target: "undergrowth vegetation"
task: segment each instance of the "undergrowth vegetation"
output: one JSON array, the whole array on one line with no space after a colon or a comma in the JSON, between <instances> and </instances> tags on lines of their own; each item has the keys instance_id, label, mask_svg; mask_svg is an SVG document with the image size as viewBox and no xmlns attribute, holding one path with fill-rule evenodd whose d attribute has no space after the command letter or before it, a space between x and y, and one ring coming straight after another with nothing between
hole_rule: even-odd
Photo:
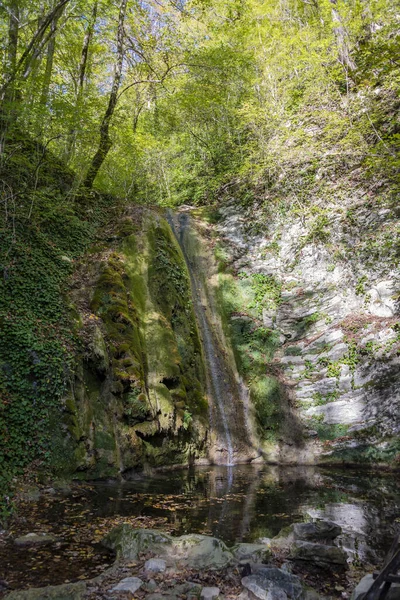
<instances>
[{"instance_id":1,"label":"undergrowth vegetation","mask_svg":"<svg viewBox=\"0 0 400 600\"><path fill-rule=\"evenodd\" d=\"M6 487L13 476L22 474L28 465L45 470L51 456L49 424L60 411L60 400L65 393L74 363L74 355L79 351L74 323L68 297L68 280L76 259L86 250L95 237L97 229L115 212L115 202L94 193L80 194L72 192L73 174L40 144L34 142L22 135L7 140L1 159L0 181L3 187L0 244L1 266L0 295L0 326L2 332L0 346L0 485Z\"/></svg>"}]
</instances>

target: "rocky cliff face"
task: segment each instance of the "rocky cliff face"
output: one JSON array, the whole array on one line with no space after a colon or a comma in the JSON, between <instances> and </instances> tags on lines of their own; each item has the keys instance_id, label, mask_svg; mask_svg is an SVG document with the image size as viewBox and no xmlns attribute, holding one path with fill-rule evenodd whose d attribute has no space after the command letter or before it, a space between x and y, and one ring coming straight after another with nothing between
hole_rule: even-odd
<instances>
[{"instance_id":1,"label":"rocky cliff face","mask_svg":"<svg viewBox=\"0 0 400 600\"><path fill-rule=\"evenodd\" d=\"M55 466L60 471L88 478L116 476L130 470L192 462L205 453L208 433L205 373L199 337L191 300L190 284L183 256L167 222L157 212L138 209L128 214L112 233L104 247L86 256L75 273L71 293L76 312L76 323L82 343L82 353L77 359L76 374L65 402L63 424L56 440Z\"/></svg>"},{"instance_id":2,"label":"rocky cliff face","mask_svg":"<svg viewBox=\"0 0 400 600\"><path fill-rule=\"evenodd\" d=\"M241 207L233 200L227 202L219 212L217 225L213 225L215 250L220 263L220 298L227 317L226 327L235 347L240 370L248 383L267 460L290 462L379 463L397 465L400 457L400 381L399 356L400 346L398 246L398 222L393 204L366 200L362 193L354 193L352 197L312 206L302 214L292 208L286 210L254 204ZM204 233L211 226L202 224Z\"/></svg>"}]
</instances>

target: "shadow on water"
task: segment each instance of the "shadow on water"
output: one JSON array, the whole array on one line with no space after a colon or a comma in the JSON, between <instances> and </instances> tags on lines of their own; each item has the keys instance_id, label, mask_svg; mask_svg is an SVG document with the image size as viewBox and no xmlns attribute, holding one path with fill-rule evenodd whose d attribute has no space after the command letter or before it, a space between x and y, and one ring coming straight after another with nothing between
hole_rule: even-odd
<instances>
[{"instance_id":1,"label":"shadow on water","mask_svg":"<svg viewBox=\"0 0 400 600\"><path fill-rule=\"evenodd\" d=\"M178 535L186 533L203 533L219 537L229 545L239 542L250 542L277 535L281 528L293 522L318 517L330 518L343 527L340 543L359 558L373 563L382 558L390 545L396 521L400 520L400 478L394 475L361 474L348 470L325 470L309 467L282 467L239 465L234 467L213 466L158 474L154 476L137 476L123 483L98 483L76 487L68 497L44 496L36 503L30 503L13 526L13 536L35 531L48 531L58 536L59 542L40 551L30 551L18 548L9 540L0 541L0 578L22 587L61 583L67 579L71 581L100 572L113 559L97 545L102 536L118 523L129 522L136 527L157 527Z\"/></svg>"}]
</instances>

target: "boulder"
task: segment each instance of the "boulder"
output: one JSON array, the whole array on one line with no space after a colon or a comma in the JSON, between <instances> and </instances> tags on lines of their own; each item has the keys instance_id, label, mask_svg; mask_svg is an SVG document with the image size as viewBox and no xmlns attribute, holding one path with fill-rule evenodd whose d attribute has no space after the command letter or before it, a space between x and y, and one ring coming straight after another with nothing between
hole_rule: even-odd
<instances>
[{"instance_id":1,"label":"boulder","mask_svg":"<svg viewBox=\"0 0 400 600\"><path fill-rule=\"evenodd\" d=\"M230 550L238 561L249 561L259 563L265 562L270 558L271 554L271 550L264 544L240 543L232 547Z\"/></svg>"},{"instance_id":2,"label":"boulder","mask_svg":"<svg viewBox=\"0 0 400 600\"><path fill-rule=\"evenodd\" d=\"M296 561L304 561L311 562L319 566L325 567L334 565L336 566L347 567L347 555L342 549L335 546L313 543L299 540L292 544L290 558Z\"/></svg>"},{"instance_id":3,"label":"boulder","mask_svg":"<svg viewBox=\"0 0 400 600\"><path fill-rule=\"evenodd\" d=\"M361 600L368 591L374 581L372 573L364 576L356 587L353 591L350 600ZM392 584L386 597L386 600L400 600L400 584Z\"/></svg>"},{"instance_id":4,"label":"boulder","mask_svg":"<svg viewBox=\"0 0 400 600\"><path fill-rule=\"evenodd\" d=\"M242 578L242 585L254 595L261 600L270 600L272 594L275 596L280 595L278 591L283 592L285 596L291 599L296 600L303 598L303 589L300 579L296 576L281 569L273 567L264 567L257 570L255 574Z\"/></svg>"},{"instance_id":5,"label":"boulder","mask_svg":"<svg viewBox=\"0 0 400 600\"><path fill-rule=\"evenodd\" d=\"M234 563L234 557L223 542L213 537L198 534L186 535L175 538L166 533L154 530L135 529L126 523L113 529L102 541L104 546L116 552L118 557L129 560L137 560L141 553L149 553L165 560L170 564L178 562L181 566L200 570L205 569L220 569Z\"/></svg>"},{"instance_id":6,"label":"boulder","mask_svg":"<svg viewBox=\"0 0 400 600\"><path fill-rule=\"evenodd\" d=\"M143 581L136 577L129 577L123 579L115 586L110 590L110 593L119 592L129 592L133 594L143 585Z\"/></svg>"},{"instance_id":7,"label":"boulder","mask_svg":"<svg viewBox=\"0 0 400 600\"><path fill-rule=\"evenodd\" d=\"M109 534L102 540L102 544L107 548L116 552L118 558L130 560L137 560L140 553L145 553L150 552L154 554L160 554L164 552L166 547L170 547L172 543L172 537L168 534L155 530L135 529L127 524L123 524L111 530Z\"/></svg>"},{"instance_id":8,"label":"boulder","mask_svg":"<svg viewBox=\"0 0 400 600\"><path fill-rule=\"evenodd\" d=\"M56 586L51 586L43 588L33 588L21 591L14 591L8 594L5 598L5 600L81 600L84 598L86 591L86 582L78 582L80 583L67 584Z\"/></svg>"},{"instance_id":9,"label":"boulder","mask_svg":"<svg viewBox=\"0 0 400 600\"><path fill-rule=\"evenodd\" d=\"M327 520L318 520L314 522L296 523L293 526L294 538L299 540L316 542L323 541L329 541L333 540L341 534L343 529L334 522Z\"/></svg>"},{"instance_id":10,"label":"boulder","mask_svg":"<svg viewBox=\"0 0 400 600\"><path fill-rule=\"evenodd\" d=\"M28 546L43 545L53 543L57 541L57 539L54 535L46 533L29 533L19 537L14 540L14 543L19 546Z\"/></svg>"},{"instance_id":11,"label":"boulder","mask_svg":"<svg viewBox=\"0 0 400 600\"><path fill-rule=\"evenodd\" d=\"M178 561L181 564L187 567L200 570L207 569L221 569L226 567L234 562L234 557L223 542L213 537L197 534L185 535L178 538L173 538L172 547L166 551L168 556Z\"/></svg>"}]
</instances>

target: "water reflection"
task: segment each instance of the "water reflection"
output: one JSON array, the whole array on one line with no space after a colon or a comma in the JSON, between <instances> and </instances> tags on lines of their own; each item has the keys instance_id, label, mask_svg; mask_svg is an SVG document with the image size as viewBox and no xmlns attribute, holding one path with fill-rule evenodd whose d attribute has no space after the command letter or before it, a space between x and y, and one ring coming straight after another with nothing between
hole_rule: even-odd
<instances>
[{"instance_id":1,"label":"water reflection","mask_svg":"<svg viewBox=\"0 0 400 600\"><path fill-rule=\"evenodd\" d=\"M342 542L345 547L357 553L363 558L373 559L382 556L389 546L396 522L400 515L400 498L399 477L392 474L357 473L349 470L325 470L309 467L295 467L291 468L240 465L235 467L211 467L172 473L151 478L140 478L120 486L118 506L100 502L99 510L129 514L138 508L145 515L167 514L169 522L173 522L178 534L189 532L206 532L221 538L229 544L239 541L254 541L263 537L273 537L285 526L294 521L318 517L329 518L341 525L344 531ZM145 502L143 494L153 495L157 498L172 495L177 505L171 514L167 506L157 508L157 502ZM126 493L133 488L138 496L136 505L126 501Z\"/></svg>"},{"instance_id":2,"label":"water reflection","mask_svg":"<svg viewBox=\"0 0 400 600\"><path fill-rule=\"evenodd\" d=\"M317 517L329 518L342 526L344 532L339 541L356 559L373 563L381 559L390 547L396 525L400 518L400 498L399 477L392 474L374 475L344 470L331 471L314 468L288 468L243 465L232 467L206 467L188 471L177 471L151 476L135 476L123 483L102 483L80 486L67 498L41 498L38 503L29 505L28 512L15 526L14 536L34 530L51 532L61 540L53 547L45 547L42 552L18 548L9 540L0 545L0 577L18 585L40 585L62 583L66 578L73 580L82 576L91 576L109 560L96 542L116 524L125 521L134 522L134 526L154 526L172 531L176 535L190 532L210 534L220 538L230 546L236 542L250 542L277 535L281 528L294 522Z\"/></svg>"}]
</instances>

